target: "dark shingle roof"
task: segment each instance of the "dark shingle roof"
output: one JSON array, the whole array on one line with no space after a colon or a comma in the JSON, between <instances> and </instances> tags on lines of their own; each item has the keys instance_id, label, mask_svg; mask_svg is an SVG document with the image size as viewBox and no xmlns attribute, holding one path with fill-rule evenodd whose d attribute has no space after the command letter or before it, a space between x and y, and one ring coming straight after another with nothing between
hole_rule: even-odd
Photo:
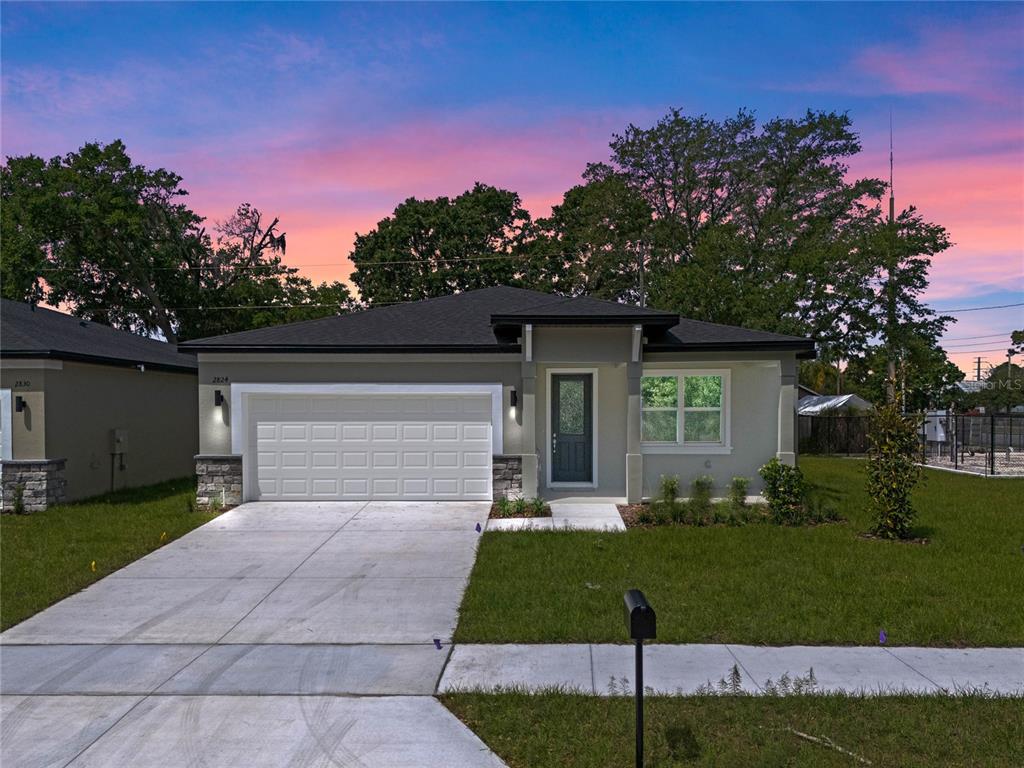
<instances>
[{"instance_id":1,"label":"dark shingle roof","mask_svg":"<svg viewBox=\"0 0 1024 768\"><path fill-rule=\"evenodd\" d=\"M676 351L718 349L791 349L799 351L812 351L814 347L813 340L803 337L780 334L688 319L680 317L678 324L668 329L662 334L651 336L645 348L649 351Z\"/></svg>"},{"instance_id":2,"label":"dark shingle roof","mask_svg":"<svg viewBox=\"0 0 1024 768\"><path fill-rule=\"evenodd\" d=\"M663 312L586 297L572 298L505 286L499 286L414 302L385 306L354 313L183 342L179 347L192 351L321 351L368 352L388 351L463 352L518 352L517 330L507 327L543 319L566 324L580 324L628 322L644 325L652 342L679 349L738 348L813 349L813 343L806 339L687 320Z\"/></svg>"},{"instance_id":3,"label":"dark shingle roof","mask_svg":"<svg viewBox=\"0 0 1024 768\"><path fill-rule=\"evenodd\" d=\"M585 296L581 297L559 297L547 296L547 300L536 305L519 310L498 312L492 315L492 323L496 324L550 321L564 323L584 322L599 323L636 323L644 325L658 325L669 327L675 324L679 318L673 314Z\"/></svg>"},{"instance_id":4,"label":"dark shingle roof","mask_svg":"<svg viewBox=\"0 0 1024 768\"><path fill-rule=\"evenodd\" d=\"M0 302L0 356L7 358L48 358L118 365L134 365L143 364L157 369L195 371L198 363L193 355L179 353L174 345L77 318L60 312L2 298Z\"/></svg>"}]
</instances>

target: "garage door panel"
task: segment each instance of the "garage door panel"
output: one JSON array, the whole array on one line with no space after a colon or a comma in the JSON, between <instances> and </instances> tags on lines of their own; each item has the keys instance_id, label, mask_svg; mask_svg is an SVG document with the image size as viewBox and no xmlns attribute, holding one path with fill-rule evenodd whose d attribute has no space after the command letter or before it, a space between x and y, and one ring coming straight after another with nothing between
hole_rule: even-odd
<instances>
[{"instance_id":1,"label":"garage door panel","mask_svg":"<svg viewBox=\"0 0 1024 768\"><path fill-rule=\"evenodd\" d=\"M309 399L304 405L288 401L304 398L296 396L261 397L260 408L250 411L250 434L255 436L256 491L264 499L489 499L491 490L491 454L490 395L413 397L399 396L338 396Z\"/></svg>"},{"instance_id":2,"label":"garage door panel","mask_svg":"<svg viewBox=\"0 0 1024 768\"><path fill-rule=\"evenodd\" d=\"M368 424L344 424L342 427L342 437L343 441L358 440L367 440L369 436Z\"/></svg>"}]
</instances>

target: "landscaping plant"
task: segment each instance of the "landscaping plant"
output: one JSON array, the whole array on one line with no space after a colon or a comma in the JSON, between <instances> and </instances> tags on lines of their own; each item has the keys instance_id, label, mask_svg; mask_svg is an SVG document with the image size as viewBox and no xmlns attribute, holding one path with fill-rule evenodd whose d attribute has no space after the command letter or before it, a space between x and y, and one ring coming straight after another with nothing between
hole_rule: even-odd
<instances>
[{"instance_id":1,"label":"landscaping plant","mask_svg":"<svg viewBox=\"0 0 1024 768\"><path fill-rule=\"evenodd\" d=\"M712 492L714 485L714 479L708 475L702 475L695 478L691 484L689 503L690 511L697 524L704 524L710 520L712 509Z\"/></svg>"},{"instance_id":2,"label":"landscaping plant","mask_svg":"<svg viewBox=\"0 0 1024 768\"><path fill-rule=\"evenodd\" d=\"M806 483L800 468L781 463L777 458L773 458L758 471L764 482L764 495L768 503L773 522L784 525L798 525L805 522L806 512L805 503Z\"/></svg>"},{"instance_id":3,"label":"landscaping plant","mask_svg":"<svg viewBox=\"0 0 1024 768\"><path fill-rule=\"evenodd\" d=\"M867 466L867 481L868 501L873 520L872 533L886 539L909 539L916 514L911 499L911 493L921 477L921 469L916 460L920 446L917 422L913 419L902 414L901 400L897 399L875 410L871 420Z\"/></svg>"},{"instance_id":4,"label":"landscaping plant","mask_svg":"<svg viewBox=\"0 0 1024 768\"><path fill-rule=\"evenodd\" d=\"M747 478L738 476L732 478L729 488L729 499L732 506L738 510L746 506L746 502L749 486L749 482Z\"/></svg>"}]
</instances>

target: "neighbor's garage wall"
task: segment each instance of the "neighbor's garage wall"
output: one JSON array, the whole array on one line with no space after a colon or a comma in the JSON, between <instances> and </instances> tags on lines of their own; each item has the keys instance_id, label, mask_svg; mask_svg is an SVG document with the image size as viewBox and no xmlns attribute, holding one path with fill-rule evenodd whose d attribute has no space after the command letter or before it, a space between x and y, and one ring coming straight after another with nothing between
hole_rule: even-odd
<instances>
[{"instance_id":1,"label":"neighbor's garage wall","mask_svg":"<svg viewBox=\"0 0 1024 768\"><path fill-rule=\"evenodd\" d=\"M3 360L0 366L0 389L11 389L12 449L12 460L23 460L61 457L47 455L45 436L46 421L45 392L47 376L57 374L63 365L59 361L43 360ZM26 407L21 413L15 412L15 399L19 396L25 399Z\"/></svg>"},{"instance_id":2,"label":"neighbor's garage wall","mask_svg":"<svg viewBox=\"0 0 1024 768\"><path fill-rule=\"evenodd\" d=\"M68 500L79 499L107 492L111 489L111 429L127 429L124 471L115 463L114 484L116 488L141 486L194 474L198 444L197 433L196 378L194 374L81 363L65 362L60 371L47 371L46 390L47 457L67 459L66 473Z\"/></svg>"},{"instance_id":3,"label":"neighbor's garage wall","mask_svg":"<svg viewBox=\"0 0 1024 768\"><path fill-rule=\"evenodd\" d=\"M231 383L440 383L463 384L470 383L503 384L503 454L521 453L521 408L513 414L509 406L511 388L520 387L521 363L518 355L395 355L271 354L199 354L199 389L198 396L200 453L206 455L231 454L231 426L230 387ZM215 392L220 389L226 401L222 407L214 406Z\"/></svg>"}]
</instances>

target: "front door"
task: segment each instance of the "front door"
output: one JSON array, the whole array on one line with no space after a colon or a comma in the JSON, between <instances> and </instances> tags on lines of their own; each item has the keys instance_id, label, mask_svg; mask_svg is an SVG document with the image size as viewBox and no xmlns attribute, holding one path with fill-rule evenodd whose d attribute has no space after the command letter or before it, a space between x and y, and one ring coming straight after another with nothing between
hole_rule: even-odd
<instances>
[{"instance_id":1,"label":"front door","mask_svg":"<svg viewBox=\"0 0 1024 768\"><path fill-rule=\"evenodd\" d=\"M551 411L551 478L553 483L593 483L593 406L592 397L593 385L592 374L552 374Z\"/></svg>"}]
</instances>

